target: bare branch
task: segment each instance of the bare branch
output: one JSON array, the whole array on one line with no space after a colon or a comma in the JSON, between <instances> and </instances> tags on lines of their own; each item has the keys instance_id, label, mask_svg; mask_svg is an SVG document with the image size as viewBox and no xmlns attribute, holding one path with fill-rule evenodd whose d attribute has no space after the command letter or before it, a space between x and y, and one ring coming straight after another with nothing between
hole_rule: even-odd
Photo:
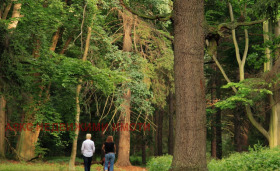
<instances>
[{"instance_id":1,"label":"bare branch","mask_svg":"<svg viewBox=\"0 0 280 171\"><path fill-rule=\"evenodd\" d=\"M262 134L266 137L268 141L270 141L270 137L268 132L264 129L262 125L261 125L254 119L253 114L249 105L247 105L245 106L247 115L250 121Z\"/></svg>"},{"instance_id":2,"label":"bare branch","mask_svg":"<svg viewBox=\"0 0 280 171\"><path fill-rule=\"evenodd\" d=\"M2 16L2 19L5 20L6 20L8 14L12 5L12 3L9 3L6 7Z\"/></svg>"}]
</instances>

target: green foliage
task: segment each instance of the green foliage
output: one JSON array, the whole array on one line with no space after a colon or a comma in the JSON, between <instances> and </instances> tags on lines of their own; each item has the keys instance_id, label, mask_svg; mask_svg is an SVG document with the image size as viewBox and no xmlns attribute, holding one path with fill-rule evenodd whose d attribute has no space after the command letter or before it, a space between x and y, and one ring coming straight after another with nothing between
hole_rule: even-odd
<instances>
[{"instance_id":1,"label":"green foliage","mask_svg":"<svg viewBox=\"0 0 280 171\"><path fill-rule=\"evenodd\" d=\"M229 88L234 87L238 90L236 94L230 97L225 100L219 101L214 105L222 109L230 108L231 109L235 108L237 103L241 103L245 105L250 104L248 105L253 105L254 103L254 101L258 100L264 97L268 94L272 94L272 91L263 86L267 85L268 84L264 81L259 79L247 79L242 82L236 83L229 83L221 88Z\"/></svg>"},{"instance_id":2,"label":"green foliage","mask_svg":"<svg viewBox=\"0 0 280 171\"><path fill-rule=\"evenodd\" d=\"M173 156L169 155L165 155L163 156L155 157L148 161L147 166L147 167L149 170L150 171L167 171L171 168L171 164L172 162Z\"/></svg>"},{"instance_id":3,"label":"green foliage","mask_svg":"<svg viewBox=\"0 0 280 171\"><path fill-rule=\"evenodd\" d=\"M253 151L251 148L250 152L236 153L233 154L228 158L220 160L212 160L208 165L208 169L211 171L222 171L251 170L257 171L268 170L279 170L280 168L280 150L279 148L269 149L261 147L259 145L256 145Z\"/></svg>"},{"instance_id":4,"label":"green foliage","mask_svg":"<svg viewBox=\"0 0 280 171\"><path fill-rule=\"evenodd\" d=\"M129 158L132 165L140 166L142 163L142 157L141 156L133 155L134 156L130 156L130 158Z\"/></svg>"},{"instance_id":5,"label":"green foliage","mask_svg":"<svg viewBox=\"0 0 280 171\"><path fill-rule=\"evenodd\" d=\"M265 34L269 34L267 35L270 36L272 40L268 40L264 43L259 45L252 45L252 47L255 52L252 53L248 55L247 62L248 60L248 65L252 66L255 68L253 69L258 69L262 68L264 63L270 61L266 58L266 54L264 53L266 48L269 48L270 52L271 60L273 60L277 57L275 55L279 45L280 41L280 37L275 37L275 35L267 33L263 33Z\"/></svg>"}]
</instances>

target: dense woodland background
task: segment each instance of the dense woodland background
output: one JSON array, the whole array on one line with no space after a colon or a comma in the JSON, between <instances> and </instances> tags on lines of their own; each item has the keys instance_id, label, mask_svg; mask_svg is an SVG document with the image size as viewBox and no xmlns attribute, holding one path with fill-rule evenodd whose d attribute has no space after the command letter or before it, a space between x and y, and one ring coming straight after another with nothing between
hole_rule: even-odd
<instances>
[{"instance_id":1,"label":"dense woodland background","mask_svg":"<svg viewBox=\"0 0 280 171\"><path fill-rule=\"evenodd\" d=\"M96 146L94 160L99 161L103 156L100 148L108 135L113 135L117 146L117 166L144 165L153 157L167 154L174 155L172 165L174 169L195 168L206 169L206 160L226 158L234 151L239 152L248 151L249 147L257 144L273 148L280 144L279 54L280 35L279 0L193 0L187 1L179 0L175 2L168 0L55 0L1 0L0 5L0 136L0 158L30 161L58 156L70 156L69 168L74 168L75 159L81 157L80 148L86 133L91 133ZM8 123L14 128L16 123L31 123L35 125L43 123L109 123L109 126L118 123L144 123L150 125L150 131L115 131L111 129L98 131L46 131L38 129L34 131L18 131L6 130ZM187 158L193 158L186 162L182 162Z\"/></svg>"}]
</instances>

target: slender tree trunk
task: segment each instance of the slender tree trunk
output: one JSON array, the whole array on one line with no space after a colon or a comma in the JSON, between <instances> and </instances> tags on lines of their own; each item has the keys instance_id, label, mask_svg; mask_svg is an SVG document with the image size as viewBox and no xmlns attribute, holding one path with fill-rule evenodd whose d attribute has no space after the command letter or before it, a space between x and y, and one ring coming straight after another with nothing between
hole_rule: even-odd
<instances>
[{"instance_id":1,"label":"slender tree trunk","mask_svg":"<svg viewBox=\"0 0 280 171\"><path fill-rule=\"evenodd\" d=\"M269 141L270 148L276 147L276 146L280 145L280 129L279 131L280 125L280 110L279 93L279 89L278 91L275 84L273 88L277 90L273 92L273 95L269 95L269 100L271 108L270 116L269 133L270 138ZM263 21L264 42L266 42L273 38L268 35L273 32L272 31L272 26L269 21L265 21L264 23ZM271 59L271 52L268 46L265 50L265 54L268 61L264 64L264 72L269 72L271 71L273 67L272 68L273 59ZM279 36L280 34L280 20L279 20L275 28L275 36ZM279 60L279 50L276 50L276 59ZM276 64L278 63L276 60Z\"/></svg>"},{"instance_id":2,"label":"slender tree trunk","mask_svg":"<svg viewBox=\"0 0 280 171\"><path fill-rule=\"evenodd\" d=\"M6 110L5 112L6 106L6 101L3 95L1 95L0 98L0 158L5 158L5 133L6 117Z\"/></svg>"},{"instance_id":3,"label":"slender tree trunk","mask_svg":"<svg viewBox=\"0 0 280 171\"><path fill-rule=\"evenodd\" d=\"M222 130L221 115L221 111L218 107L216 114L216 157L219 159L223 158L222 157ZM216 83L216 95L217 99L221 99L220 90L221 83L217 73L215 81ZM216 66L216 71L218 70Z\"/></svg>"},{"instance_id":4,"label":"slender tree trunk","mask_svg":"<svg viewBox=\"0 0 280 171\"><path fill-rule=\"evenodd\" d=\"M217 142L216 135L216 123L217 125L216 120L216 113L214 113L212 114L211 123L211 157L216 158L217 158L217 144L216 140ZM211 95L211 101L213 102L216 98L216 85L215 78L212 78L212 82ZM215 107L216 106L211 107L214 109Z\"/></svg>"},{"instance_id":5,"label":"slender tree trunk","mask_svg":"<svg viewBox=\"0 0 280 171\"><path fill-rule=\"evenodd\" d=\"M75 131L75 136L73 140L73 142L71 154L69 164L69 170L75 170L75 162L77 150L77 144L79 132L79 128L76 128ZM80 94L82 86L82 79L79 79L79 83L76 88L76 98L75 96L76 102L76 114L75 123L77 127L79 125L80 113ZM90 44L91 33L92 29L91 27L88 27L88 31L87 36L85 48L82 60L83 61L85 62L87 60L87 56Z\"/></svg>"},{"instance_id":6,"label":"slender tree trunk","mask_svg":"<svg viewBox=\"0 0 280 171\"><path fill-rule=\"evenodd\" d=\"M141 146L142 150L142 164L145 165L146 163L146 140L144 132L142 134L142 142Z\"/></svg>"},{"instance_id":7,"label":"slender tree trunk","mask_svg":"<svg viewBox=\"0 0 280 171\"><path fill-rule=\"evenodd\" d=\"M215 158L221 159L222 157L222 138L221 119L221 111L218 107L217 110L216 108L217 112L213 114L213 118L212 122L214 122L213 126L211 127L212 133L211 150L211 156ZM219 64L217 67L218 49L217 51L218 46L217 45L217 41L213 38L212 37L209 41L209 43L207 49L208 54L213 58L216 63L216 65L212 67L215 72L214 78L211 80L213 81L212 86L213 87L211 91L212 100L219 99L220 99L220 87L221 85L218 73L217 72Z\"/></svg>"},{"instance_id":8,"label":"slender tree trunk","mask_svg":"<svg viewBox=\"0 0 280 171\"><path fill-rule=\"evenodd\" d=\"M154 156L158 156L158 124L159 116L159 112L157 109L154 114L155 115L154 118L154 122L156 126L155 133L155 137L154 135L155 138L155 142L154 140L155 144L154 148L155 146L154 151Z\"/></svg>"},{"instance_id":9,"label":"slender tree trunk","mask_svg":"<svg viewBox=\"0 0 280 171\"><path fill-rule=\"evenodd\" d=\"M60 54L64 54L67 49L69 45L72 40L72 36L68 37L68 38L65 44L60 52Z\"/></svg>"},{"instance_id":10,"label":"slender tree trunk","mask_svg":"<svg viewBox=\"0 0 280 171\"><path fill-rule=\"evenodd\" d=\"M242 151L241 140L241 118L240 113L243 112L238 109L235 110L237 110L234 115L234 137L235 151L240 152Z\"/></svg>"},{"instance_id":11,"label":"slender tree trunk","mask_svg":"<svg viewBox=\"0 0 280 171\"><path fill-rule=\"evenodd\" d=\"M162 108L159 113L158 122L158 128L157 133L158 131L158 137L157 141L158 140L157 144L158 150L158 156L162 156L163 155L162 148L162 135L163 123L164 111Z\"/></svg>"},{"instance_id":12,"label":"slender tree trunk","mask_svg":"<svg viewBox=\"0 0 280 171\"><path fill-rule=\"evenodd\" d=\"M173 155L174 147L174 122L173 124L174 120L173 118L174 114L174 95L171 91L170 93L169 98L169 128L168 145L168 154Z\"/></svg>"},{"instance_id":13,"label":"slender tree trunk","mask_svg":"<svg viewBox=\"0 0 280 171\"><path fill-rule=\"evenodd\" d=\"M120 131L119 145L118 154L118 159L116 163L117 166L130 166L131 164L129 159L130 153L130 133L129 129L124 131ZM126 52L130 52L132 48L132 43L131 32L133 21L132 14L126 11L124 11L122 16L123 20L124 37L123 42L123 51ZM121 123L130 125L130 112L131 114L130 108L131 92L129 88L126 93L125 92L123 97L124 99L122 106L124 108L124 112L121 113L120 119Z\"/></svg>"},{"instance_id":14,"label":"slender tree trunk","mask_svg":"<svg viewBox=\"0 0 280 171\"><path fill-rule=\"evenodd\" d=\"M176 171L189 170L207 170L206 159L206 122L205 103L206 105L205 96L205 85L203 68L204 58L204 32L203 28L204 18L204 0L191 0L187 1L183 0L176 0L174 3L174 30L175 35L174 42L174 47L175 61L174 65L175 69L175 83L176 105L176 125L175 142L174 155L172 163L172 170Z\"/></svg>"}]
</instances>

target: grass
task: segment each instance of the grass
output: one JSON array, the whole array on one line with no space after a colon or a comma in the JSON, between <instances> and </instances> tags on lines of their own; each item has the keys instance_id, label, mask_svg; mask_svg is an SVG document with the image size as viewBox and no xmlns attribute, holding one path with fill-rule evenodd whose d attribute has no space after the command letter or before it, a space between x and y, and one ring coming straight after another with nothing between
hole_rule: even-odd
<instances>
[{"instance_id":1,"label":"grass","mask_svg":"<svg viewBox=\"0 0 280 171\"><path fill-rule=\"evenodd\" d=\"M0 171L67 171L69 170L68 165L69 161L69 157L54 157L50 158L47 158L43 160L45 161L29 162L30 163L24 162L12 161L6 160L0 161ZM84 169L83 165L79 165L75 167L76 169L76 171L84 171ZM90 170L99 170L96 168L100 168L103 166L95 164L91 166L92 169ZM76 158L76 162L81 163L84 161L80 158Z\"/></svg>"},{"instance_id":2,"label":"grass","mask_svg":"<svg viewBox=\"0 0 280 171\"><path fill-rule=\"evenodd\" d=\"M69 169L68 167L69 157L53 157L49 158L45 158L44 161L30 162L21 162L9 160L0 160L0 171L68 171ZM98 171L103 171L103 166L96 164L92 164L91 166L91 170ZM78 171L84 171L84 169L83 165L76 165L75 170ZM76 158L76 162L81 163L84 161L80 158ZM118 168L114 167L114 170L119 171L123 171L123 169Z\"/></svg>"},{"instance_id":3,"label":"grass","mask_svg":"<svg viewBox=\"0 0 280 171\"><path fill-rule=\"evenodd\" d=\"M66 164L60 164L42 163L23 163L25 162L20 163L2 162L0 165L0 171L67 171L68 169L68 165ZM76 166L76 171L82 171L84 170L83 166ZM94 166L93 167L94 169Z\"/></svg>"}]
</instances>

